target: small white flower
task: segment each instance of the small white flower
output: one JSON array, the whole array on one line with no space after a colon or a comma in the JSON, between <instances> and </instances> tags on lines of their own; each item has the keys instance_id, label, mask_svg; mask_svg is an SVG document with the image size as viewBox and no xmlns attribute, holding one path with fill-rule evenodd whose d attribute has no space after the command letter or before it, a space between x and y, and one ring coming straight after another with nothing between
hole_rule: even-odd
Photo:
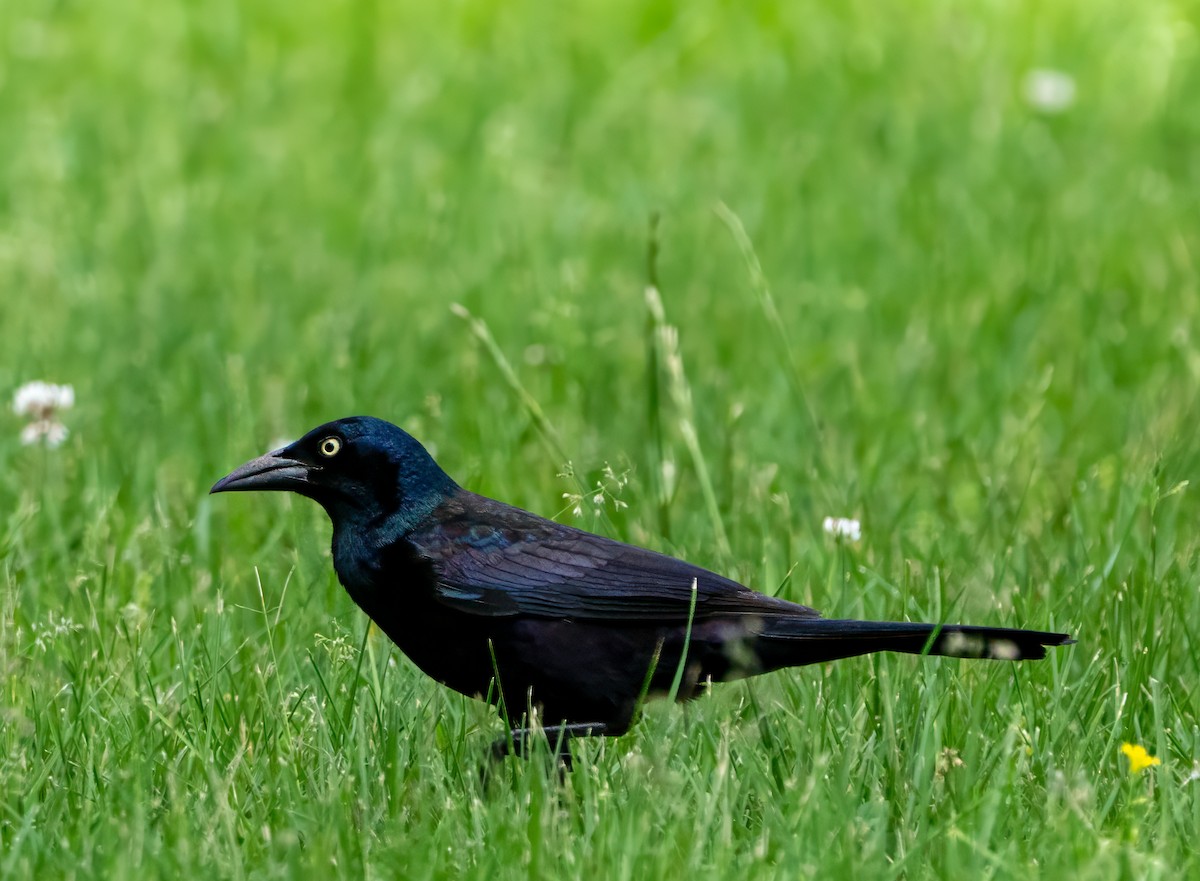
<instances>
[{"instance_id":1,"label":"small white flower","mask_svg":"<svg viewBox=\"0 0 1200 881\"><path fill-rule=\"evenodd\" d=\"M71 408L75 400L73 387L69 385L58 385L41 381L33 381L20 386L15 392L12 406L14 414L42 420L48 419L57 412Z\"/></svg>"},{"instance_id":2,"label":"small white flower","mask_svg":"<svg viewBox=\"0 0 1200 881\"><path fill-rule=\"evenodd\" d=\"M845 539L851 542L857 542L861 540L861 524L857 519L826 517L823 521L823 528L826 533L837 539Z\"/></svg>"},{"instance_id":3,"label":"small white flower","mask_svg":"<svg viewBox=\"0 0 1200 881\"><path fill-rule=\"evenodd\" d=\"M1032 69L1025 76L1023 82L1023 93L1025 101L1033 109L1044 114L1056 114L1064 112L1074 104L1076 96L1076 83L1072 76L1062 71L1050 69Z\"/></svg>"},{"instance_id":4,"label":"small white flower","mask_svg":"<svg viewBox=\"0 0 1200 881\"><path fill-rule=\"evenodd\" d=\"M20 436L22 444L31 445L39 441L43 441L47 447L54 448L60 446L66 439L69 432L65 425L52 419L40 419L27 425L23 428Z\"/></svg>"},{"instance_id":5,"label":"small white flower","mask_svg":"<svg viewBox=\"0 0 1200 881\"><path fill-rule=\"evenodd\" d=\"M58 617L52 612L44 626L40 628L36 623L32 625L31 629L36 635L34 639L34 646L43 651L47 651L52 643L57 639L83 629L81 625L76 624L73 620L67 617Z\"/></svg>"},{"instance_id":6,"label":"small white flower","mask_svg":"<svg viewBox=\"0 0 1200 881\"><path fill-rule=\"evenodd\" d=\"M59 385L34 380L19 387L14 394L12 408L15 414L32 420L21 431L21 442L26 445L42 442L49 447L57 447L65 441L69 431L57 418L58 412L71 408L75 400L73 387L69 385Z\"/></svg>"}]
</instances>

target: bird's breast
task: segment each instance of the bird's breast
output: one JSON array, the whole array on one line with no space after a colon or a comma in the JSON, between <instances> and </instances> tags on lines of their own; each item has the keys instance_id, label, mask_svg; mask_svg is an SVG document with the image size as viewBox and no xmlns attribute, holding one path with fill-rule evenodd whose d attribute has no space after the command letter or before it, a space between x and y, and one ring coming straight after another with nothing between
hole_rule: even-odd
<instances>
[{"instance_id":1,"label":"bird's breast","mask_svg":"<svg viewBox=\"0 0 1200 881\"><path fill-rule=\"evenodd\" d=\"M339 579L353 600L421 670L433 678L467 695L485 694L494 672L489 645L494 635L489 629L492 619L479 619L447 607L435 598L435 576L430 561L406 540L399 540L374 549L353 537L340 541L334 536L334 563Z\"/></svg>"},{"instance_id":2,"label":"bird's breast","mask_svg":"<svg viewBox=\"0 0 1200 881\"><path fill-rule=\"evenodd\" d=\"M346 529L334 531L332 550L334 568L340 581L355 602L370 614L382 604L388 607L399 598L415 599L415 595L433 592L433 573L429 562L407 540L399 539L376 545L359 531Z\"/></svg>"}]
</instances>

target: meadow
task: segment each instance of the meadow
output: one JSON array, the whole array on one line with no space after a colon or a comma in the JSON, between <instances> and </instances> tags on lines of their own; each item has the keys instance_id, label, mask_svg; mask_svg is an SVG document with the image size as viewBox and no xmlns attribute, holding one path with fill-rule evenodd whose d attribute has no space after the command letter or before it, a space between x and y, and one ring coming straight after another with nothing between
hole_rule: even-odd
<instances>
[{"instance_id":1,"label":"meadow","mask_svg":"<svg viewBox=\"0 0 1200 881\"><path fill-rule=\"evenodd\" d=\"M1139 878L1200 878L1200 421L1200 6L1183 0L673 2L646 0L484 2L7 0L0 5L0 817L0 878L27 878ZM207 496L209 485L236 465L331 418L360 413L388 418L416 434L463 486L587 528L674 554L837 617L954 621L1070 631L1079 643L1025 665L874 655L723 686L684 708L652 703L629 735L576 746L576 770L562 779L543 755L480 772L501 724L494 711L425 679L355 608L331 572L326 516L307 500L275 495ZM7 398L32 379L73 385L63 444L25 443ZM835 542L821 527L826 516L859 518L861 540ZM1137 770L1121 750L1128 742L1159 761Z\"/></svg>"}]
</instances>

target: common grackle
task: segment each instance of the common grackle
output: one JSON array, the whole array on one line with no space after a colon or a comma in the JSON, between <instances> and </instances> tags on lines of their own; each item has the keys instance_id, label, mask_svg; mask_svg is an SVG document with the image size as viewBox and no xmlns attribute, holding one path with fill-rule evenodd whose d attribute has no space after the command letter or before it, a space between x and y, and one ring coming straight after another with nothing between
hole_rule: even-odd
<instances>
[{"instance_id":1,"label":"common grackle","mask_svg":"<svg viewBox=\"0 0 1200 881\"><path fill-rule=\"evenodd\" d=\"M1065 634L989 627L826 619L813 609L760 593L687 562L563 525L460 488L414 438L396 426L372 417L352 417L321 425L293 444L248 462L217 482L210 491L290 490L323 505L333 524L332 555L336 573L352 598L422 671L456 691L501 702L515 720L531 707L540 707L546 734L568 764L567 740L573 736L622 734L629 727L641 696L669 693L681 668L680 699L692 699L711 681L731 680L789 667L883 651L1008 660L1043 659L1047 647L1074 642ZM504 743L522 751L532 730L518 727Z\"/></svg>"}]
</instances>

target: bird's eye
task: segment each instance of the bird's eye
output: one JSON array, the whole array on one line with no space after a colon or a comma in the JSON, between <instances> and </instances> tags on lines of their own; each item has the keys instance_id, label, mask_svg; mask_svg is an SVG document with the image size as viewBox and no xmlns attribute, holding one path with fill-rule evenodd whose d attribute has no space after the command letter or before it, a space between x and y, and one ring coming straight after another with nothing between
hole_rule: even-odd
<instances>
[{"instance_id":1,"label":"bird's eye","mask_svg":"<svg viewBox=\"0 0 1200 881\"><path fill-rule=\"evenodd\" d=\"M329 457L333 457L340 451L342 444L341 440L335 436L330 436L321 441L318 448L322 456Z\"/></svg>"}]
</instances>

